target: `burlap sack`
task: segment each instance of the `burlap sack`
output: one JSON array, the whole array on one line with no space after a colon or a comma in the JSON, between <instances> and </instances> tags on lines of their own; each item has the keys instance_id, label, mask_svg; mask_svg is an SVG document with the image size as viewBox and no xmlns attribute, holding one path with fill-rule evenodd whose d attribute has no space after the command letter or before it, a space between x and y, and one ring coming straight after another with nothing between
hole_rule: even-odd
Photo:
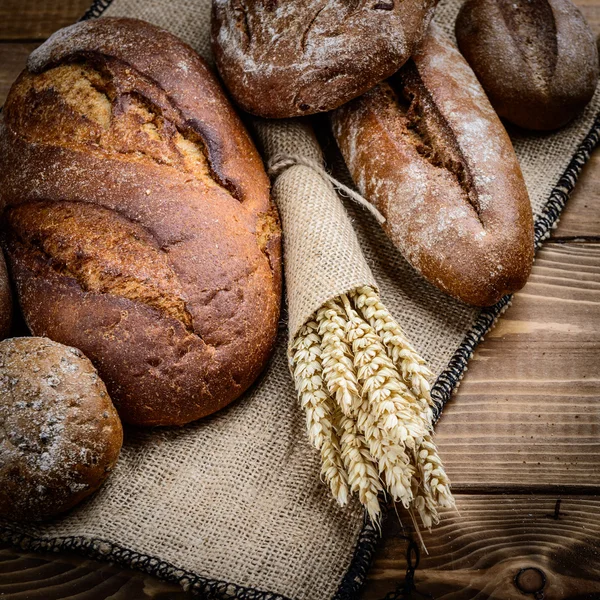
<instances>
[{"instance_id":1,"label":"burlap sack","mask_svg":"<svg viewBox=\"0 0 600 600\"><path fill-rule=\"evenodd\" d=\"M352 598L364 579L377 537L355 502L345 509L338 508L319 479L319 459L307 441L286 359L286 328L282 326L275 354L264 376L245 397L217 415L182 429L145 430L127 429L125 445L116 471L98 494L67 516L44 526L0 525L0 535L6 540L34 549L68 549L128 565L180 583L208 597L269 598L312 600ZM386 304L439 376L433 393L441 407L450 397L475 346L509 300L482 312L446 297L415 274L381 232L374 218L362 208L346 202L347 214L325 179L305 166L291 166L276 179L273 192L281 210L285 236L286 279L291 333L324 301L359 284L376 283ZM536 215L536 235L539 242L554 224L581 169L598 140L600 98L598 94L582 116L569 127L549 135L512 134ZM102 0L94 5L88 16L123 15L145 19L173 31L208 58L209 0ZM299 155L318 162L321 153L306 123L288 121L275 123L253 122L267 162L278 154ZM435 18L450 34L459 0L441 3Z\"/></svg>"}]
</instances>

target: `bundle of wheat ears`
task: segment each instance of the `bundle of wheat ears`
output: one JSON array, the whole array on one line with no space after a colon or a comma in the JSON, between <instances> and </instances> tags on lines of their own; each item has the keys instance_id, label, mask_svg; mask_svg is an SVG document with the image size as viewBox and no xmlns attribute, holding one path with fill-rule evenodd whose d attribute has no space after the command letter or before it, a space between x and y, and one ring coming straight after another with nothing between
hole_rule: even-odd
<instances>
[{"instance_id":1,"label":"bundle of wheat ears","mask_svg":"<svg viewBox=\"0 0 600 600\"><path fill-rule=\"evenodd\" d=\"M449 482L432 439L433 417L430 383L433 375L411 345L400 327L387 310L373 288L365 286L325 303L299 331L292 345L290 360L301 405L305 409L308 437L320 454L322 463L321 473L338 503L344 507L350 493L355 493L375 524L379 525L382 513L380 503L385 494L408 509L416 525L414 513L418 513L424 526L428 528L439 522L438 508L455 506Z\"/></svg>"}]
</instances>

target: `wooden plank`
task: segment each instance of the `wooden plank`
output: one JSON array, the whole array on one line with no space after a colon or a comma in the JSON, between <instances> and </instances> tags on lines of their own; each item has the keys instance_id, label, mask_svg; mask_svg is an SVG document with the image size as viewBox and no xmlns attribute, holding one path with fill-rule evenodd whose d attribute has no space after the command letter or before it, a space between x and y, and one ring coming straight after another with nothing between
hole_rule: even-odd
<instances>
[{"instance_id":1,"label":"wooden plank","mask_svg":"<svg viewBox=\"0 0 600 600\"><path fill-rule=\"evenodd\" d=\"M552 232L552 239L578 238L583 239L600 239L600 152L595 152L584 168L576 187L568 201L559 221L558 228Z\"/></svg>"},{"instance_id":2,"label":"wooden plank","mask_svg":"<svg viewBox=\"0 0 600 600\"><path fill-rule=\"evenodd\" d=\"M43 40L50 36L56 30L70 24L79 19L91 4L91 0L69 0L51 1L29 0L1 0L0 5L0 40Z\"/></svg>"},{"instance_id":3,"label":"wooden plank","mask_svg":"<svg viewBox=\"0 0 600 600\"><path fill-rule=\"evenodd\" d=\"M29 54L37 47L38 43L2 43L0 46L0 106L3 105L11 85L25 66Z\"/></svg>"},{"instance_id":4,"label":"wooden plank","mask_svg":"<svg viewBox=\"0 0 600 600\"><path fill-rule=\"evenodd\" d=\"M598 0L575 0L574 2L578 7L589 24L593 32L598 36L600 33L600 6Z\"/></svg>"},{"instance_id":5,"label":"wooden plank","mask_svg":"<svg viewBox=\"0 0 600 600\"><path fill-rule=\"evenodd\" d=\"M591 600L600 598L600 497L561 497L558 518L554 518L557 496L537 495L460 495L457 499L458 512L451 511L444 514L442 523L431 533L425 532L423 536L429 555L423 554L415 576L416 589L423 594L429 594L437 600L513 600L533 598L532 594L524 595L515 587L514 578L521 569L533 566L542 570L547 580L544 590L544 600ZM379 600L405 578L407 541L394 515L383 525L386 530L384 541L377 554L362 596L362 600Z\"/></svg>"},{"instance_id":6,"label":"wooden plank","mask_svg":"<svg viewBox=\"0 0 600 600\"><path fill-rule=\"evenodd\" d=\"M103 600L109 598L113 600L184 600L192 597L179 586L162 582L155 578L142 573L68 554L62 555L34 553L19 550L4 544L0 546L0 598L7 600L49 600L76 597L83 600Z\"/></svg>"},{"instance_id":7,"label":"wooden plank","mask_svg":"<svg viewBox=\"0 0 600 600\"><path fill-rule=\"evenodd\" d=\"M600 481L589 476L600 468L600 244L547 243L539 254L529 282L475 353L457 396L448 404L437 428L437 444L456 490L530 488L531 484L547 487L600 486Z\"/></svg>"}]
</instances>

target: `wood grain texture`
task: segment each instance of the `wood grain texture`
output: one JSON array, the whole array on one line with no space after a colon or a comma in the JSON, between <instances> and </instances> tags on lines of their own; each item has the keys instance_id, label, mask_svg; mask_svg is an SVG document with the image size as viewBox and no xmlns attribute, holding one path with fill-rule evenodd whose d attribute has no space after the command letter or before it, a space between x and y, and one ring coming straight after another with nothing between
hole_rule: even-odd
<instances>
[{"instance_id":1,"label":"wood grain texture","mask_svg":"<svg viewBox=\"0 0 600 600\"><path fill-rule=\"evenodd\" d=\"M578 7L589 24L592 30L596 36L600 35L600 13L598 0L574 0L574 4Z\"/></svg>"},{"instance_id":2,"label":"wood grain texture","mask_svg":"<svg viewBox=\"0 0 600 600\"><path fill-rule=\"evenodd\" d=\"M593 240L600 240L600 153L596 152L592 156L590 160L586 165L574 191L569 199L560 219L558 228L552 231L552 239L569 239L573 238Z\"/></svg>"},{"instance_id":3,"label":"wood grain texture","mask_svg":"<svg viewBox=\"0 0 600 600\"><path fill-rule=\"evenodd\" d=\"M56 600L64 598L76 598L83 600L181 600L192 597L178 586L165 583L144 574L119 567L67 554L56 555L52 554L31 553L15 549L5 544L0 544L0 598L14 600Z\"/></svg>"},{"instance_id":4,"label":"wood grain texture","mask_svg":"<svg viewBox=\"0 0 600 600\"><path fill-rule=\"evenodd\" d=\"M600 244L547 243L538 255L529 282L515 297L512 305L477 350L457 395L447 406L438 426L436 439L455 489L461 491L486 487L513 489L545 486L564 489L576 486L600 486L600 481L589 476L600 468Z\"/></svg>"},{"instance_id":5,"label":"wood grain texture","mask_svg":"<svg viewBox=\"0 0 600 600\"><path fill-rule=\"evenodd\" d=\"M56 30L70 24L79 19L91 4L91 0L1 0L0 5L0 40L4 41L11 40L38 40L42 41L51 35Z\"/></svg>"},{"instance_id":6,"label":"wood grain texture","mask_svg":"<svg viewBox=\"0 0 600 600\"><path fill-rule=\"evenodd\" d=\"M514 586L513 579L520 567L537 566L549 577L545 592L547 600L600 600L600 244L589 242L600 238L600 152L588 163L552 237L537 258L531 280L477 351L457 395L447 407L438 427L437 441L454 483L460 513L446 513L440 526L424 536L430 555L423 557L416 575L417 589L439 600L527 600ZM189 597L177 588L140 573L70 555L36 555L0 545L0 598L8 600L76 598L80 600L172 600ZM87 9L90 0L0 0L0 39L12 43L0 43L0 104L34 46L55 30L76 20ZM406 541L395 517L385 523L383 538L362 599L377 600L404 580ZM576 0L595 33L600 35L600 0ZM559 494L563 494L558 521L552 518ZM573 238L585 239L587 243L558 243Z\"/></svg>"},{"instance_id":7,"label":"wood grain texture","mask_svg":"<svg viewBox=\"0 0 600 600\"><path fill-rule=\"evenodd\" d=\"M445 513L441 524L434 532L423 535L429 555L423 553L415 577L416 589L423 594L430 594L437 600L514 600L532 598L519 592L514 583L515 576L521 568L536 567L543 571L547 579L544 590L545 600L591 600L600 598L600 497L562 496L557 519L555 515L557 495L459 495L457 499L458 510ZM384 524L387 542L378 550L362 600L374 600L393 590L405 576L407 543L395 516Z\"/></svg>"}]
</instances>

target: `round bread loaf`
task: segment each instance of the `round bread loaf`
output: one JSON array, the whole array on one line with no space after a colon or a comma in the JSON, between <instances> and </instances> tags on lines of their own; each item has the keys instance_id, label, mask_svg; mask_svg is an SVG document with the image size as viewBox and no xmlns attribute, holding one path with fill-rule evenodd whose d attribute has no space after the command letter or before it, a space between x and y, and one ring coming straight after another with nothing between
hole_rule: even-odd
<instances>
[{"instance_id":1,"label":"round bread loaf","mask_svg":"<svg viewBox=\"0 0 600 600\"><path fill-rule=\"evenodd\" d=\"M578 8L569 0L467 0L460 10L455 27L459 48L476 74L498 114L509 121L527 129L548 130L563 126L582 110L592 97L597 86L599 73L598 52L594 36Z\"/></svg>"},{"instance_id":2,"label":"round bread loaf","mask_svg":"<svg viewBox=\"0 0 600 600\"><path fill-rule=\"evenodd\" d=\"M269 118L293 117L331 110L358 96L399 69L410 56L427 28L437 0L359 0L355 2L329 2L325 0L265 1L215 0L213 4L212 35L214 53L218 69L227 87L238 104L250 113Z\"/></svg>"},{"instance_id":3,"label":"round bread loaf","mask_svg":"<svg viewBox=\"0 0 600 600\"><path fill-rule=\"evenodd\" d=\"M42 338L9 338L0 343L0 517L18 520L36 520L50 517L68 510L99 488L115 465L122 445L123 433L119 418L104 385L90 361L79 350Z\"/></svg>"},{"instance_id":4,"label":"round bread loaf","mask_svg":"<svg viewBox=\"0 0 600 600\"><path fill-rule=\"evenodd\" d=\"M243 394L267 363L277 332L281 291L280 229L261 158L210 70L194 51L170 33L137 19L104 18L79 23L58 32L31 54L28 65L10 91L4 109L4 125L0 127L0 202L6 205L4 241L9 267L27 324L32 332L81 349L97 368L123 421L139 425L181 425L215 412Z\"/></svg>"},{"instance_id":5,"label":"round bread loaf","mask_svg":"<svg viewBox=\"0 0 600 600\"><path fill-rule=\"evenodd\" d=\"M0 250L0 339L3 339L8 336L10 329L12 318L12 297L6 265L3 253Z\"/></svg>"}]
</instances>

